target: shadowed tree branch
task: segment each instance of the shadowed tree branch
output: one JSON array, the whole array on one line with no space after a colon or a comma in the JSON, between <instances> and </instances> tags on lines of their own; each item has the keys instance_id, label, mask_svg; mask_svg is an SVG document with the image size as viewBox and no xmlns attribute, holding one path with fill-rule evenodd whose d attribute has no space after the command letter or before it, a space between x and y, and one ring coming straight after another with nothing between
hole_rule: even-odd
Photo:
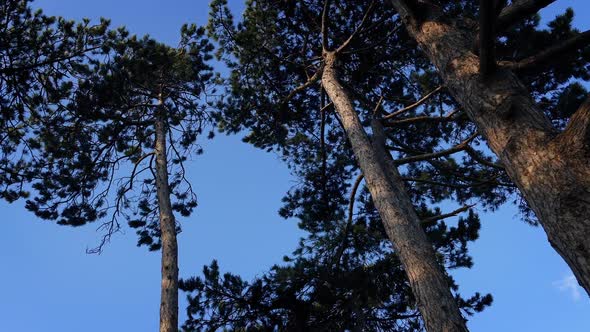
<instances>
[{"instance_id":1,"label":"shadowed tree branch","mask_svg":"<svg viewBox=\"0 0 590 332\"><path fill-rule=\"evenodd\" d=\"M338 250L337 254L335 255L334 262L336 271L338 270L340 265L340 261L346 247L349 232L352 227L353 219L354 205L357 191L364 177L362 173L356 178L352 187L349 201L348 210L348 216L347 223L344 230L341 243Z\"/></svg>"},{"instance_id":2,"label":"shadowed tree branch","mask_svg":"<svg viewBox=\"0 0 590 332\"><path fill-rule=\"evenodd\" d=\"M445 214L441 214L436 216L429 217L421 220L421 223L429 223L440 220L455 216L472 208L476 204L472 204L470 205L466 205L451 212Z\"/></svg>"},{"instance_id":3,"label":"shadowed tree branch","mask_svg":"<svg viewBox=\"0 0 590 332\"><path fill-rule=\"evenodd\" d=\"M427 94L416 102L399 110L389 114L383 117L384 120L392 118L406 112L416 108L424 103L436 93L440 91L443 87L444 86L440 86L435 89Z\"/></svg>"},{"instance_id":4,"label":"shadowed tree branch","mask_svg":"<svg viewBox=\"0 0 590 332\"><path fill-rule=\"evenodd\" d=\"M554 0L518 0L513 2L510 6L505 7L501 12L497 20L496 25L496 31L502 31L506 29L529 16L533 15L543 8L556 1Z\"/></svg>"},{"instance_id":5,"label":"shadowed tree branch","mask_svg":"<svg viewBox=\"0 0 590 332\"><path fill-rule=\"evenodd\" d=\"M495 42L495 28L496 12L494 6L497 1L483 0L479 0L479 55L480 73L484 78L493 73L496 67Z\"/></svg>"},{"instance_id":6,"label":"shadowed tree branch","mask_svg":"<svg viewBox=\"0 0 590 332\"><path fill-rule=\"evenodd\" d=\"M577 35L561 43L551 47L537 54L516 62L501 62L501 65L512 70L522 70L529 69L552 60L554 60L559 56L570 51L585 47L590 43L590 29Z\"/></svg>"},{"instance_id":7,"label":"shadowed tree branch","mask_svg":"<svg viewBox=\"0 0 590 332\"><path fill-rule=\"evenodd\" d=\"M446 115L438 117L424 116L419 116L410 118L406 118L395 121L385 122L383 125L386 127L393 127L412 124L419 123L440 123L454 121L459 119L465 115L464 113L459 110L454 110Z\"/></svg>"},{"instance_id":8,"label":"shadowed tree branch","mask_svg":"<svg viewBox=\"0 0 590 332\"><path fill-rule=\"evenodd\" d=\"M396 160L395 163L397 165L401 165L409 163L414 162L422 161L435 158L446 156L465 150L469 143L479 135L475 133L465 140L453 147L445 150L436 152L417 155Z\"/></svg>"}]
</instances>

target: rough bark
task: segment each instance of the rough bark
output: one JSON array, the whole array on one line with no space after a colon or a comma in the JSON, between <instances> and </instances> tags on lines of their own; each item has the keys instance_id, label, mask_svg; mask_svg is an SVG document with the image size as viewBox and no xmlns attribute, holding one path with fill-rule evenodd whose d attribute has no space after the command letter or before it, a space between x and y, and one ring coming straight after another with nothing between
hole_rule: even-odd
<instances>
[{"instance_id":1,"label":"rough bark","mask_svg":"<svg viewBox=\"0 0 590 332\"><path fill-rule=\"evenodd\" d=\"M335 65L336 55L332 52L326 52L322 81L322 85L333 103L348 137L376 207L382 219L387 233L404 267L424 321L428 331L467 331L464 319L450 290L447 278L438 263L433 249L420 225L420 221L416 213L391 157L381 142L373 145L365 132L347 92L339 82L337 69ZM379 136L378 130L375 136Z\"/></svg>"},{"instance_id":2,"label":"rough bark","mask_svg":"<svg viewBox=\"0 0 590 332\"><path fill-rule=\"evenodd\" d=\"M561 134L553 127L543 111L533 100L522 82L509 70L499 67L494 74L482 79L479 70L479 59L471 50L474 26L470 23L455 19L442 18L435 10L424 12L418 20L404 1L392 0L393 5L404 21L408 30L437 69L449 91L464 109L486 139L492 151L496 154L534 212L547 235L550 243L569 265L581 286L590 294L590 226L590 145L588 134L588 120L590 116L587 103L573 116L567 129Z\"/></svg>"},{"instance_id":3,"label":"rough bark","mask_svg":"<svg viewBox=\"0 0 590 332\"><path fill-rule=\"evenodd\" d=\"M164 107L160 106L156 117L155 126L155 166L157 193L157 202L158 200L162 248L161 275L161 292L160 315L160 332L178 332L178 249L177 244L175 219L172 210L170 198L170 191L168 175L168 167L166 150L167 142L167 124Z\"/></svg>"}]
</instances>

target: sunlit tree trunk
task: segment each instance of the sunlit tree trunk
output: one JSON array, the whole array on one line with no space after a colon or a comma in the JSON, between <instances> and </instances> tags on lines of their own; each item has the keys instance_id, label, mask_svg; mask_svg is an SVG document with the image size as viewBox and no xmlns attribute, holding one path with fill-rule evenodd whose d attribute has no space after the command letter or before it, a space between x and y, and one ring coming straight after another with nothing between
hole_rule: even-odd
<instances>
[{"instance_id":1,"label":"sunlit tree trunk","mask_svg":"<svg viewBox=\"0 0 590 332\"><path fill-rule=\"evenodd\" d=\"M450 290L447 278L436 259L435 252L420 224L420 222L398 172L380 138L377 136L373 145L361 123L347 91L339 82L335 54L327 52L325 56L325 64L321 83L339 115L375 205L384 224L385 229L406 272L421 313L428 331L467 331L464 319ZM379 131L375 135L383 135Z\"/></svg>"},{"instance_id":2,"label":"sunlit tree trunk","mask_svg":"<svg viewBox=\"0 0 590 332\"><path fill-rule=\"evenodd\" d=\"M156 115L155 126L155 167L158 205L160 214L159 213L162 246L161 279L160 329L160 332L174 332L178 331L178 250L176 234L176 224L171 205L170 196L170 189L168 175L168 164L166 151L167 143L166 135L168 130L165 111L165 107L161 104Z\"/></svg>"}]
</instances>

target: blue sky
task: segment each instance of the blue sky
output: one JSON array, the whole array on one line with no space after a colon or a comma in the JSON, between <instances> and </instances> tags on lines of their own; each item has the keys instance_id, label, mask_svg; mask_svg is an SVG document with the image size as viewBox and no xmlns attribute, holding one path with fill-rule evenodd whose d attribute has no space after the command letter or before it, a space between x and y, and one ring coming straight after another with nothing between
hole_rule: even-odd
<instances>
[{"instance_id":1,"label":"blue sky","mask_svg":"<svg viewBox=\"0 0 590 332\"><path fill-rule=\"evenodd\" d=\"M0 201L0 212L4 218L0 247L0 261L3 265L0 277L0 320L4 331L33 332L156 331L158 326L160 261L159 253L150 253L135 246L136 237L133 231L117 235L102 255L87 255L84 250L97 244L100 235L93 225L74 229L39 220L26 211L20 201L11 205ZM219 260L221 268L240 274L247 278L260 274L294 248L300 235L294 220L286 221L277 216L281 196L296 183L286 167L275 155L263 152L241 142L238 137L217 136L213 141L203 142L206 154L194 158L190 163L191 180L199 197L199 206L192 216L183 220L183 233L179 236L181 277L199 274L203 265L215 258ZM471 331L590 331L590 302L581 289L571 282L571 272L549 245L543 232L519 221L514 207L506 206L495 213L482 215L481 238L470 247L476 264L472 269L454 272L463 293L491 292L495 299L493 306L470 320ZM207 23L208 0L38 0L33 4L49 13L75 19L106 17L111 18L114 26L125 25L132 33L147 34L171 44L176 44L180 26L186 22ZM550 18L570 5L577 11L576 26L584 30L590 28L590 21L585 15L590 12L590 1L559 0L542 12L544 18ZM243 0L228 0L238 14L243 8ZM184 316L184 301L181 295L181 321Z\"/></svg>"}]
</instances>

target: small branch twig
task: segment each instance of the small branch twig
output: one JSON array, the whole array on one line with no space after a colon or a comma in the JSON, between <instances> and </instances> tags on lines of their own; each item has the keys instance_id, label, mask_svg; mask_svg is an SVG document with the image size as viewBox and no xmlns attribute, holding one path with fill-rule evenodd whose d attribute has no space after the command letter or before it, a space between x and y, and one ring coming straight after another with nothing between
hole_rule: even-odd
<instances>
[{"instance_id":1,"label":"small branch twig","mask_svg":"<svg viewBox=\"0 0 590 332\"><path fill-rule=\"evenodd\" d=\"M435 89L424 96L416 102L399 110L387 115L382 118L385 119L389 119L397 116L401 114L416 108L424 103L431 97L436 93L442 90L443 86L440 86Z\"/></svg>"}]
</instances>

